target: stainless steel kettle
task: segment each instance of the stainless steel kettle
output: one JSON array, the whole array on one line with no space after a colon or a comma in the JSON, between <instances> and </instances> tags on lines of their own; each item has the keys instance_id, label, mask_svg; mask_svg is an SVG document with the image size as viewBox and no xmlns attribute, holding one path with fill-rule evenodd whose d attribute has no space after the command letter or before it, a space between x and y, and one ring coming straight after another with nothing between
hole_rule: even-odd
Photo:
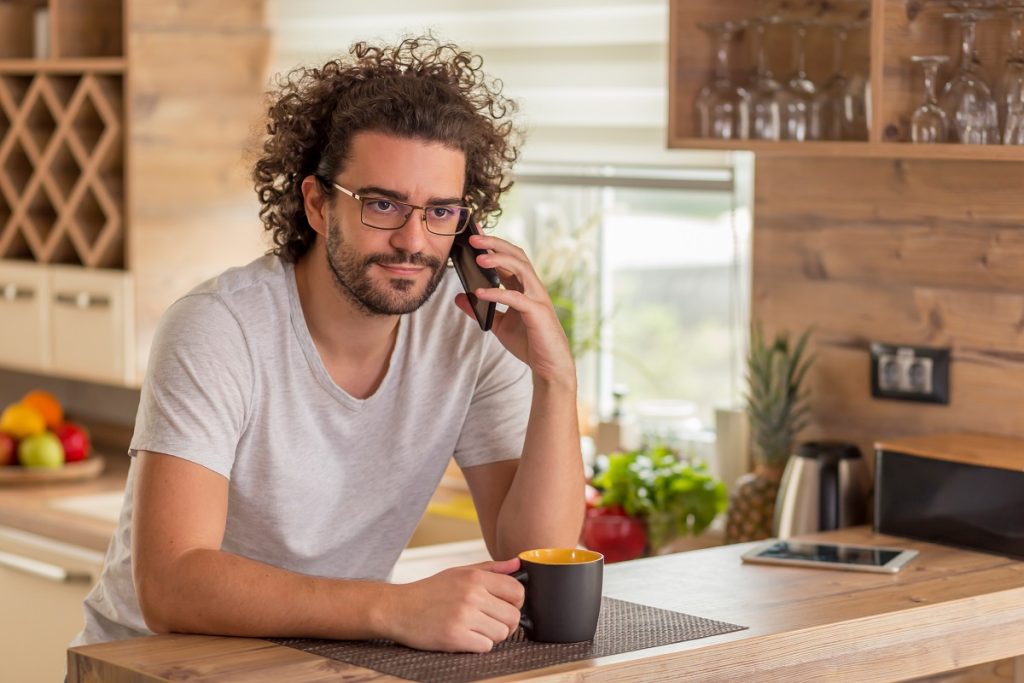
<instances>
[{"instance_id":1,"label":"stainless steel kettle","mask_svg":"<svg viewBox=\"0 0 1024 683\"><path fill-rule=\"evenodd\" d=\"M869 474L860 450L855 444L837 441L804 442L789 459L784 471L776 501L772 535L781 538L867 523L867 502L870 486Z\"/></svg>"}]
</instances>

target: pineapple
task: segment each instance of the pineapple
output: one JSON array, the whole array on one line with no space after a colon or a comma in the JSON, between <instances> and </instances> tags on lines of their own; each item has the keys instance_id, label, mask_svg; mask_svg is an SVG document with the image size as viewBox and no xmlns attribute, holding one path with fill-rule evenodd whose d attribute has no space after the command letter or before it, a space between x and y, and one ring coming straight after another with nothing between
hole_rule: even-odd
<instances>
[{"instance_id":1,"label":"pineapple","mask_svg":"<svg viewBox=\"0 0 1024 683\"><path fill-rule=\"evenodd\" d=\"M738 480L730 499L726 529L726 543L733 543L765 539L771 535L775 501L782 473L793 447L796 436L805 426L808 412L806 391L802 391L802 385L814 356L804 357L810 330L806 330L792 347L787 333L778 334L770 345L766 345L762 329L757 325L752 328L750 351L747 360L748 391L746 400L754 450L755 469Z\"/></svg>"}]
</instances>

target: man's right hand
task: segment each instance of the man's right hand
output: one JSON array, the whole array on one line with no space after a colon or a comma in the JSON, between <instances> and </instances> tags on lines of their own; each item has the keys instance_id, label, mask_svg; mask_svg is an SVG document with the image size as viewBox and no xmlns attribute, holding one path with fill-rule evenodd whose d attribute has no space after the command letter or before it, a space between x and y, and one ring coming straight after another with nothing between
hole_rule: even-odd
<instances>
[{"instance_id":1,"label":"man's right hand","mask_svg":"<svg viewBox=\"0 0 1024 683\"><path fill-rule=\"evenodd\" d=\"M514 632L518 626L525 593L523 586L509 575L519 569L519 559L504 561L483 563L449 569L417 582L396 585L383 612L384 631L389 639L416 649L455 652L487 652Z\"/></svg>"}]
</instances>

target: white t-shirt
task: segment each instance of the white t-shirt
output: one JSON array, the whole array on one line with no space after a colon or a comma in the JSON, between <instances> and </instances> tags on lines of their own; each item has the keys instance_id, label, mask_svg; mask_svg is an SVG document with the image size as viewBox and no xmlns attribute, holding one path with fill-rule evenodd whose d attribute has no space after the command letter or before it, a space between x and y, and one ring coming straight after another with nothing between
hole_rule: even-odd
<instances>
[{"instance_id":1,"label":"white t-shirt","mask_svg":"<svg viewBox=\"0 0 1024 683\"><path fill-rule=\"evenodd\" d=\"M486 334L452 303L459 286L455 275L449 272L430 300L418 310L402 317L386 376L372 397L357 400L334 383L318 355L301 309L292 266L273 256L267 256L206 282L175 303L163 316L155 339L142 392L130 454L143 450L173 455L203 466L229 479L228 513L222 549L288 570L323 577L386 580L419 521L452 455L462 468L516 458L521 454L533 387L528 367L506 351L492 334ZM73 646L150 634L141 615L131 575L131 530L135 465L133 460L117 532L109 547L101 579L85 601L85 627Z\"/></svg>"}]
</instances>

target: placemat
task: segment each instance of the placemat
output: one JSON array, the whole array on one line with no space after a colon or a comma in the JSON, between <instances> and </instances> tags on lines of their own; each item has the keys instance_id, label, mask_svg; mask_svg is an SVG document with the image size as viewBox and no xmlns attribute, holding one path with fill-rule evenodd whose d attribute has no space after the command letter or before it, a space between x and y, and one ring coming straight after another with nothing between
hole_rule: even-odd
<instances>
[{"instance_id":1,"label":"placemat","mask_svg":"<svg viewBox=\"0 0 1024 683\"><path fill-rule=\"evenodd\" d=\"M302 639L267 639L273 642L331 659L345 662L393 676L424 683L464 683L581 660L606 656L743 630L747 627L605 597L594 641L570 644L537 643L527 640L522 629L487 653L440 653L415 650L387 641L345 641Z\"/></svg>"}]
</instances>

